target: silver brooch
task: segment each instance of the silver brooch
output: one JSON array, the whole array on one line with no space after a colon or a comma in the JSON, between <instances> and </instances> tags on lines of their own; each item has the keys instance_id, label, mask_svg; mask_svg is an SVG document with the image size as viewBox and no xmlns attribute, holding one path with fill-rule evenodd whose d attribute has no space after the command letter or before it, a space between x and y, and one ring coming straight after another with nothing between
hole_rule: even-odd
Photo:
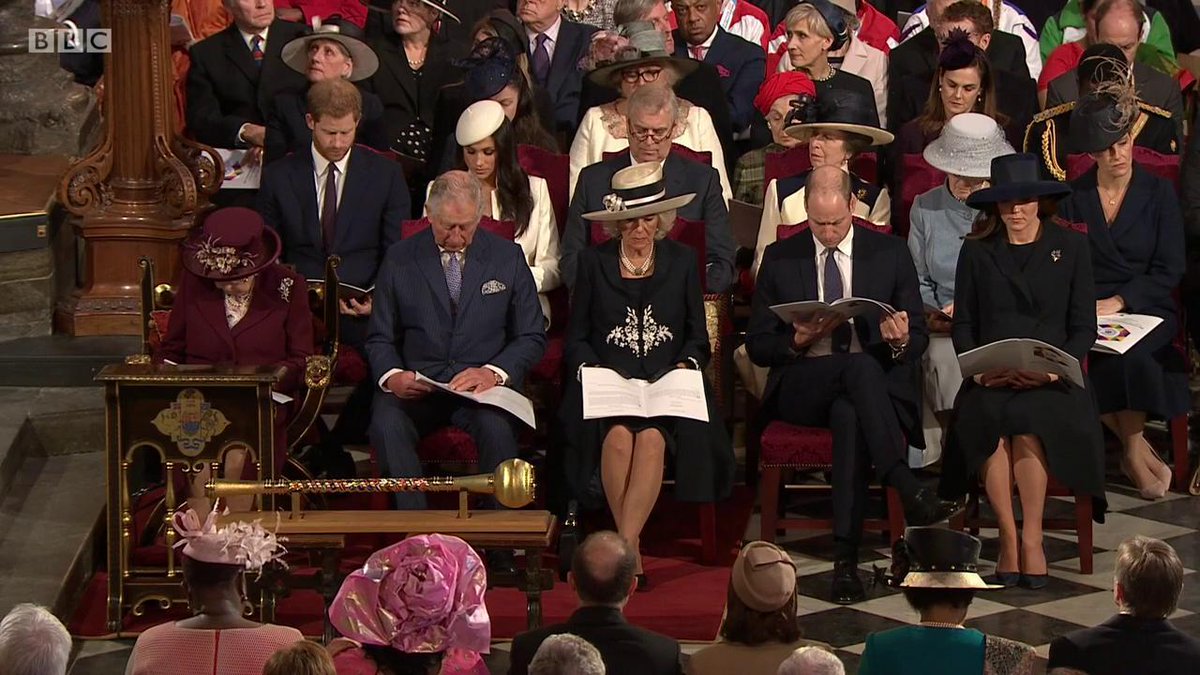
<instances>
[{"instance_id":1,"label":"silver brooch","mask_svg":"<svg viewBox=\"0 0 1200 675\"><path fill-rule=\"evenodd\" d=\"M610 212L617 212L625 210L624 200L615 193L606 195L603 199L602 202L606 210Z\"/></svg>"},{"instance_id":2,"label":"silver brooch","mask_svg":"<svg viewBox=\"0 0 1200 675\"><path fill-rule=\"evenodd\" d=\"M1058 262L1062 257L1062 253L1060 249L1056 249L1051 251L1051 257L1053 262Z\"/></svg>"},{"instance_id":3,"label":"silver brooch","mask_svg":"<svg viewBox=\"0 0 1200 675\"><path fill-rule=\"evenodd\" d=\"M280 281L279 291L281 298L286 302L290 301L290 292L294 282L293 278L285 277Z\"/></svg>"}]
</instances>

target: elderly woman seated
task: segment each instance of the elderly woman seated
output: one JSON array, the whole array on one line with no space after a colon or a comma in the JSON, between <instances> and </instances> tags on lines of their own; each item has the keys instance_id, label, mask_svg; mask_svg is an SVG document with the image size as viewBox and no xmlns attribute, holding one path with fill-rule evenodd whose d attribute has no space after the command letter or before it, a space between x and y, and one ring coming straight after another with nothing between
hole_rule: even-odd
<instances>
[{"instance_id":1,"label":"elderly woman seated","mask_svg":"<svg viewBox=\"0 0 1200 675\"><path fill-rule=\"evenodd\" d=\"M754 106L763 117L771 134L772 142L766 146L745 152L738 160L734 170L733 183L733 197L737 200L757 205L763 205L765 189L765 170L766 158L769 153L779 153L800 145L800 141L785 132L787 121L795 107L812 106L816 99L816 92L813 82L806 74L799 72L769 74L754 100Z\"/></svg>"},{"instance_id":2,"label":"elderly woman seated","mask_svg":"<svg viewBox=\"0 0 1200 675\"><path fill-rule=\"evenodd\" d=\"M585 167L604 159L605 153L623 151L629 147L626 102L635 91L644 86L662 86L671 87L697 67L697 61L673 56L667 52L663 36L650 22L629 22L622 29L622 36L603 34L594 40L592 59L597 65L587 76L596 84L619 90L619 97L616 101L587 109L570 148L570 184L572 194L580 171ZM669 137L676 143L696 152L708 152L711 157L711 166L717 169L726 203L732 195L726 168L726 160L711 117L706 110L681 100L680 112L672 127L647 131L658 139Z\"/></svg>"},{"instance_id":3,"label":"elderly woman seated","mask_svg":"<svg viewBox=\"0 0 1200 675\"><path fill-rule=\"evenodd\" d=\"M693 193L666 199L661 166L657 163L641 163L620 170L612 176L612 193L603 200L607 210L584 214L584 220L603 222L613 240L581 251L566 338L566 360L579 376L567 389L560 412L569 485L584 506L596 505L606 497L620 535L637 550L641 533L660 492L666 455L675 456L675 499L710 503L725 498L731 489L734 462L731 441L706 383L707 421L681 417L612 417L584 419L582 380L584 367L613 370L623 378L654 381L678 368L702 369L710 357L697 254L685 245L664 238L675 222L675 210L695 198ZM638 557L639 590L647 587ZM604 495L594 494L597 471Z\"/></svg>"},{"instance_id":4,"label":"elderly woman seated","mask_svg":"<svg viewBox=\"0 0 1200 675\"><path fill-rule=\"evenodd\" d=\"M920 615L919 625L892 629L868 636L858 671L859 675L1027 675L1033 672L1034 649L1021 643L989 635L963 625L976 591L999 589L1003 586L986 584L976 571L981 544L979 540L965 533L938 527L911 527L893 549L891 583L901 589L907 602Z\"/></svg>"},{"instance_id":5,"label":"elderly woman seated","mask_svg":"<svg viewBox=\"0 0 1200 675\"><path fill-rule=\"evenodd\" d=\"M295 395L302 386L306 358L314 352L313 324L305 278L277 262L281 248L279 238L254 210L237 207L212 211L193 235L183 244L182 271L165 336L153 359L171 364L199 364L256 366L275 365L284 367L284 376L275 386L284 395ZM287 449L286 433L289 410L286 405L278 405L274 421L275 469L282 467ZM189 502L198 512L207 513L210 505L202 490L210 475L207 468L193 474ZM253 465L246 462L246 450L233 449L224 458L225 475L238 478Z\"/></svg>"}]
</instances>

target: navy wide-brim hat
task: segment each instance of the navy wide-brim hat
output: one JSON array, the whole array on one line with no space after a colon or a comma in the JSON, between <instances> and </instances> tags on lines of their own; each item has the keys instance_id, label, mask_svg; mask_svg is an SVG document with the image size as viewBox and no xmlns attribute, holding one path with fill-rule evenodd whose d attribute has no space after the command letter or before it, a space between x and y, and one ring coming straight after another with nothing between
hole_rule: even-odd
<instances>
[{"instance_id":1,"label":"navy wide-brim hat","mask_svg":"<svg viewBox=\"0 0 1200 675\"><path fill-rule=\"evenodd\" d=\"M1016 153L993 158L991 165L991 187L974 192L967 199L967 205L976 209L1002 202L1023 201L1045 197L1062 197L1071 194L1071 187L1064 182L1042 179L1041 167L1037 155L1030 153Z\"/></svg>"}]
</instances>

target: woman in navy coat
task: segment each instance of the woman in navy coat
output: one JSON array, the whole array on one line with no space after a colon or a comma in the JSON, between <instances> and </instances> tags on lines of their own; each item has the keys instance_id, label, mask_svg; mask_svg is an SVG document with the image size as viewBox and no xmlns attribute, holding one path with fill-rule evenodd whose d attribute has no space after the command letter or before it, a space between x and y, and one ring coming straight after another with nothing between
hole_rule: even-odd
<instances>
[{"instance_id":1,"label":"woman in navy coat","mask_svg":"<svg viewBox=\"0 0 1200 675\"><path fill-rule=\"evenodd\" d=\"M1123 355L1092 353L1089 358L1089 374L1095 391L1102 422L1122 441L1123 449L1121 468L1146 499L1162 498L1171 484L1171 471L1146 440L1143 432L1146 418L1168 420L1189 410L1190 400L1183 356L1172 342L1180 327L1173 294L1185 270L1183 225L1177 195L1170 182L1147 171L1132 160L1132 128L1139 114L1131 88L1126 97L1090 94L1082 99L1071 114L1071 150L1091 154L1097 165L1072 183L1073 195L1060 204L1060 215L1069 221L1086 224L1096 287L1096 312L1098 316L1126 313L1161 317L1162 323Z\"/></svg>"}]
</instances>

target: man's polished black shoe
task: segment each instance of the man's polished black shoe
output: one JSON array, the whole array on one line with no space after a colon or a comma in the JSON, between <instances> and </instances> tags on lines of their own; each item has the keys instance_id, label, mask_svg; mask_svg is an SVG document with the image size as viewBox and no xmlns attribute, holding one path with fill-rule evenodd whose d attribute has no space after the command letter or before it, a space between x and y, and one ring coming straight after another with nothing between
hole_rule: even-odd
<instances>
[{"instance_id":1,"label":"man's polished black shoe","mask_svg":"<svg viewBox=\"0 0 1200 675\"><path fill-rule=\"evenodd\" d=\"M947 520L963 509L962 505L954 502L949 502L939 499L935 493L927 488L922 488L909 497L901 496L906 523L910 526L929 526Z\"/></svg>"},{"instance_id":2,"label":"man's polished black shoe","mask_svg":"<svg viewBox=\"0 0 1200 675\"><path fill-rule=\"evenodd\" d=\"M840 561L835 563L831 592L831 602L841 605L847 605L857 603L866 599L865 591L856 566L852 561Z\"/></svg>"},{"instance_id":3,"label":"man's polished black shoe","mask_svg":"<svg viewBox=\"0 0 1200 675\"><path fill-rule=\"evenodd\" d=\"M517 570L514 552L510 549L491 549L486 551L486 559L489 576L505 576L512 577L517 574Z\"/></svg>"}]
</instances>

